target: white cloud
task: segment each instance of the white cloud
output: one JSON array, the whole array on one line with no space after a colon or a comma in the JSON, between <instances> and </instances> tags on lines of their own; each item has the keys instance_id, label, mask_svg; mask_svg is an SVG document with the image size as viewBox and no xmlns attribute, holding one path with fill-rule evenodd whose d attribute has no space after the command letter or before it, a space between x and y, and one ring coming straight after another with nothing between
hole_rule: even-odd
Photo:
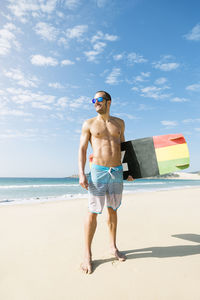
<instances>
[{"instance_id":1,"label":"white cloud","mask_svg":"<svg viewBox=\"0 0 200 300\"><path fill-rule=\"evenodd\" d=\"M81 108L88 109L89 107L89 103L90 99L89 97L81 96L77 98L72 100L71 102L70 100L69 107L73 109L81 107Z\"/></svg>"},{"instance_id":2,"label":"white cloud","mask_svg":"<svg viewBox=\"0 0 200 300\"><path fill-rule=\"evenodd\" d=\"M146 81L146 78L150 77L150 72L141 72L140 75L136 76L134 79L134 81L138 82L142 82Z\"/></svg>"},{"instance_id":3,"label":"white cloud","mask_svg":"<svg viewBox=\"0 0 200 300\"><path fill-rule=\"evenodd\" d=\"M115 35L111 35L107 33L104 34L102 31L98 31L91 39L91 43L95 43L98 40L108 41L112 41L112 42L117 40L118 38L119 37Z\"/></svg>"},{"instance_id":4,"label":"white cloud","mask_svg":"<svg viewBox=\"0 0 200 300\"><path fill-rule=\"evenodd\" d=\"M75 122L73 121L77 122L78 121L71 116L69 115L65 117L66 120L70 122Z\"/></svg>"},{"instance_id":5,"label":"white cloud","mask_svg":"<svg viewBox=\"0 0 200 300\"><path fill-rule=\"evenodd\" d=\"M146 111L154 109L153 108L148 106L145 104L140 104L137 110L142 111Z\"/></svg>"},{"instance_id":6,"label":"white cloud","mask_svg":"<svg viewBox=\"0 0 200 300\"><path fill-rule=\"evenodd\" d=\"M157 85L161 85L167 82L167 79L165 77L161 77L159 78L156 80L155 81L156 86Z\"/></svg>"},{"instance_id":7,"label":"white cloud","mask_svg":"<svg viewBox=\"0 0 200 300\"><path fill-rule=\"evenodd\" d=\"M107 1L108 0L96 0L96 3L99 8L102 8L106 5Z\"/></svg>"},{"instance_id":8,"label":"white cloud","mask_svg":"<svg viewBox=\"0 0 200 300\"><path fill-rule=\"evenodd\" d=\"M152 86L148 86L144 88L141 88L141 92L142 92L141 96L151 98L157 99L161 99L166 98L170 96L170 94L167 94L163 93L163 90L168 89L170 88L168 86L160 87Z\"/></svg>"},{"instance_id":9,"label":"white cloud","mask_svg":"<svg viewBox=\"0 0 200 300\"><path fill-rule=\"evenodd\" d=\"M64 13L60 11L56 11L56 15L60 18L64 18L65 17Z\"/></svg>"},{"instance_id":10,"label":"white cloud","mask_svg":"<svg viewBox=\"0 0 200 300\"><path fill-rule=\"evenodd\" d=\"M200 122L200 117L199 119L197 118L195 119L187 119L183 120L183 123L188 124L189 123L193 123Z\"/></svg>"},{"instance_id":11,"label":"white cloud","mask_svg":"<svg viewBox=\"0 0 200 300\"><path fill-rule=\"evenodd\" d=\"M1 15L7 19L8 21L12 21L12 17L8 14L7 14L2 11L1 10Z\"/></svg>"},{"instance_id":12,"label":"white cloud","mask_svg":"<svg viewBox=\"0 0 200 300\"><path fill-rule=\"evenodd\" d=\"M17 82L17 84L26 87L37 87L37 85L38 79L34 76L28 76L23 74L20 69L16 69L12 68L9 70L5 70L3 71L5 76Z\"/></svg>"},{"instance_id":13,"label":"white cloud","mask_svg":"<svg viewBox=\"0 0 200 300\"><path fill-rule=\"evenodd\" d=\"M23 104L27 103L38 102L45 104L47 104L54 103L55 99L55 96L51 95L44 94L40 93L33 93L29 90L18 89L12 88L8 88L7 91L10 95L11 93L11 99L14 103L23 105Z\"/></svg>"},{"instance_id":14,"label":"white cloud","mask_svg":"<svg viewBox=\"0 0 200 300\"><path fill-rule=\"evenodd\" d=\"M50 57L46 57L42 55L32 55L31 58L31 62L33 65L42 66L54 66L58 65L58 61L54 58Z\"/></svg>"},{"instance_id":15,"label":"white cloud","mask_svg":"<svg viewBox=\"0 0 200 300\"><path fill-rule=\"evenodd\" d=\"M12 130L8 129L3 132L1 132L0 137L0 139L11 139L24 138L34 140L43 139L43 140L47 138L47 131L45 130L40 130L37 128L27 128L22 131L14 129L15 130ZM52 137L56 134L52 133L48 133L48 137L50 136ZM31 119L23 119L26 120L26 121Z\"/></svg>"},{"instance_id":16,"label":"white cloud","mask_svg":"<svg viewBox=\"0 0 200 300\"><path fill-rule=\"evenodd\" d=\"M21 110L11 109L3 108L5 109L1 109L0 112L0 116L21 116L19 117L28 116L32 116L32 114L30 113L25 112Z\"/></svg>"},{"instance_id":17,"label":"white cloud","mask_svg":"<svg viewBox=\"0 0 200 300\"><path fill-rule=\"evenodd\" d=\"M67 38L72 39L76 39L80 40L84 34L86 31L87 33L88 27L87 25L78 25L72 28L67 29L66 34Z\"/></svg>"},{"instance_id":18,"label":"white cloud","mask_svg":"<svg viewBox=\"0 0 200 300\"><path fill-rule=\"evenodd\" d=\"M198 84L193 84L186 87L186 90L192 91L196 91L199 92L200 90L200 83L196 83Z\"/></svg>"},{"instance_id":19,"label":"white cloud","mask_svg":"<svg viewBox=\"0 0 200 300\"><path fill-rule=\"evenodd\" d=\"M181 103L184 102L188 102L189 100L185 98L175 97L171 99L171 102L177 102Z\"/></svg>"},{"instance_id":20,"label":"white cloud","mask_svg":"<svg viewBox=\"0 0 200 300\"><path fill-rule=\"evenodd\" d=\"M139 87L134 86L134 87L131 88L131 90L135 91L139 91Z\"/></svg>"},{"instance_id":21,"label":"white cloud","mask_svg":"<svg viewBox=\"0 0 200 300\"><path fill-rule=\"evenodd\" d=\"M7 131L5 133L1 133L0 135L0 139L11 139L16 138L33 137L33 134L24 133L24 132L15 131L11 132Z\"/></svg>"},{"instance_id":22,"label":"white cloud","mask_svg":"<svg viewBox=\"0 0 200 300\"><path fill-rule=\"evenodd\" d=\"M114 60L118 61L123 59L124 55L123 53L115 55L113 57Z\"/></svg>"},{"instance_id":23,"label":"white cloud","mask_svg":"<svg viewBox=\"0 0 200 300\"><path fill-rule=\"evenodd\" d=\"M187 40L200 41L200 24L196 24L198 25L194 26L190 32L184 36Z\"/></svg>"},{"instance_id":24,"label":"white cloud","mask_svg":"<svg viewBox=\"0 0 200 300\"><path fill-rule=\"evenodd\" d=\"M174 127L178 125L177 121L167 121L163 120L162 122L161 120L161 124L168 127Z\"/></svg>"},{"instance_id":25,"label":"white cloud","mask_svg":"<svg viewBox=\"0 0 200 300\"><path fill-rule=\"evenodd\" d=\"M115 113L116 116L122 118L126 118L130 120L135 120L139 119L139 118L133 115L125 113Z\"/></svg>"},{"instance_id":26,"label":"white cloud","mask_svg":"<svg viewBox=\"0 0 200 300\"><path fill-rule=\"evenodd\" d=\"M195 132L196 131L200 132L200 128L195 128Z\"/></svg>"},{"instance_id":27,"label":"white cloud","mask_svg":"<svg viewBox=\"0 0 200 300\"><path fill-rule=\"evenodd\" d=\"M92 35L91 42L92 46L92 50L86 51L84 53L87 58L88 61L93 62L97 62L97 58L104 50L106 46L107 46L106 41L112 42L117 40L118 38L119 37L115 35L111 35L107 33L104 34L102 31L98 31L93 37Z\"/></svg>"},{"instance_id":28,"label":"white cloud","mask_svg":"<svg viewBox=\"0 0 200 300\"><path fill-rule=\"evenodd\" d=\"M4 90L0 90L0 94L1 96L5 95L5 91ZM2 103L3 102L0 102L0 106Z\"/></svg>"},{"instance_id":29,"label":"white cloud","mask_svg":"<svg viewBox=\"0 0 200 300\"><path fill-rule=\"evenodd\" d=\"M9 4L8 7L13 15L18 18L19 18L20 21L24 23L27 22L27 18L30 14L34 17L40 16L40 18L42 14L50 14L55 10L57 2L57 0L42 0L38 1L32 0L8 0Z\"/></svg>"},{"instance_id":30,"label":"white cloud","mask_svg":"<svg viewBox=\"0 0 200 300\"><path fill-rule=\"evenodd\" d=\"M87 58L87 59L89 62L93 62L94 61L95 62L97 57L100 53L97 51L92 50L90 51L85 51L84 53Z\"/></svg>"},{"instance_id":31,"label":"white cloud","mask_svg":"<svg viewBox=\"0 0 200 300\"><path fill-rule=\"evenodd\" d=\"M76 129L74 132L77 134L81 134L81 129Z\"/></svg>"},{"instance_id":32,"label":"white cloud","mask_svg":"<svg viewBox=\"0 0 200 300\"><path fill-rule=\"evenodd\" d=\"M177 69L180 65L179 63L172 61L172 60L176 59L171 55L165 55L163 56L162 56L161 60L157 62L153 62L152 65L153 65L155 69L159 69L159 70L167 72L173 70Z\"/></svg>"},{"instance_id":33,"label":"white cloud","mask_svg":"<svg viewBox=\"0 0 200 300\"><path fill-rule=\"evenodd\" d=\"M41 0L39 1L40 3L40 7L42 12L49 14L53 12L56 8L57 2L57 0Z\"/></svg>"},{"instance_id":34,"label":"white cloud","mask_svg":"<svg viewBox=\"0 0 200 300\"><path fill-rule=\"evenodd\" d=\"M57 108L58 109L62 109L67 108L69 111L69 109L74 110L79 108L88 110L90 106L91 100L89 97L85 96L81 96L77 98L72 98L74 99L67 97L60 97L55 104L55 105Z\"/></svg>"},{"instance_id":35,"label":"white cloud","mask_svg":"<svg viewBox=\"0 0 200 300\"><path fill-rule=\"evenodd\" d=\"M66 38L62 37L61 36L58 40L58 45L62 45L66 47L70 46L69 45L69 42Z\"/></svg>"},{"instance_id":36,"label":"white cloud","mask_svg":"<svg viewBox=\"0 0 200 300\"><path fill-rule=\"evenodd\" d=\"M121 72L120 68L113 68L111 73L107 76L106 81L106 83L111 85L115 85L119 83L119 81L118 77L120 76Z\"/></svg>"},{"instance_id":37,"label":"white cloud","mask_svg":"<svg viewBox=\"0 0 200 300\"><path fill-rule=\"evenodd\" d=\"M127 55L128 63L131 65L139 63L143 63L147 62L147 58L146 60L142 55L140 55L134 52L133 52L131 53L130 53Z\"/></svg>"},{"instance_id":38,"label":"white cloud","mask_svg":"<svg viewBox=\"0 0 200 300\"><path fill-rule=\"evenodd\" d=\"M155 69L159 69L163 71L170 71L176 69L180 66L179 63L172 62L168 63L164 63L158 62L159 63L155 63L154 67Z\"/></svg>"},{"instance_id":39,"label":"white cloud","mask_svg":"<svg viewBox=\"0 0 200 300\"><path fill-rule=\"evenodd\" d=\"M77 8L80 4L80 0L65 0L65 4L68 9L73 10Z\"/></svg>"},{"instance_id":40,"label":"white cloud","mask_svg":"<svg viewBox=\"0 0 200 300\"><path fill-rule=\"evenodd\" d=\"M56 39L58 32L58 30L54 27L51 25L47 23L41 22L40 22L36 24L35 28L35 32L45 40L54 41Z\"/></svg>"},{"instance_id":41,"label":"white cloud","mask_svg":"<svg viewBox=\"0 0 200 300\"><path fill-rule=\"evenodd\" d=\"M19 48L20 50L20 45L15 36L13 32L11 31L19 31L15 25L11 23L8 23L3 26L3 29L0 30L0 55L5 55L9 53L12 47L13 47L18 50Z\"/></svg>"},{"instance_id":42,"label":"white cloud","mask_svg":"<svg viewBox=\"0 0 200 300\"><path fill-rule=\"evenodd\" d=\"M114 41L118 40L118 36L114 35L111 35L107 33L104 35L104 40L110 41Z\"/></svg>"},{"instance_id":43,"label":"white cloud","mask_svg":"<svg viewBox=\"0 0 200 300\"><path fill-rule=\"evenodd\" d=\"M72 61L67 59L66 60L62 60L61 65L65 66L66 65L71 65L76 64Z\"/></svg>"},{"instance_id":44,"label":"white cloud","mask_svg":"<svg viewBox=\"0 0 200 300\"><path fill-rule=\"evenodd\" d=\"M52 110L52 107L48 105L37 102L32 102L32 104L31 104L33 108L41 109L48 110Z\"/></svg>"},{"instance_id":45,"label":"white cloud","mask_svg":"<svg viewBox=\"0 0 200 300\"><path fill-rule=\"evenodd\" d=\"M57 82L54 83L49 83L48 86L56 89L60 89L64 87L59 83Z\"/></svg>"},{"instance_id":46,"label":"white cloud","mask_svg":"<svg viewBox=\"0 0 200 300\"><path fill-rule=\"evenodd\" d=\"M106 43L102 42L98 42L93 45L93 50L84 52L84 53L86 56L88 61L96 61L97 56L104 51L105 46L106 48Z\"/></svg>"},{"instance_id":47,"label":"white cloud","mask_svg":"<svg viewBox=\"0 0 200 300\"><path fill-rule=\"evenodd\" d=\"M57 119L64 120L65 119L63 114L59 112L58 112L54 114L51 114L51 118L55 119L59 118Z\"/></svg>"},{"instance_id":48,"label":"white cloud","mask_svg":"<svg viewBox=\"0 0 200 300\"><path fill-rule=\"evenodd\" d=\"M56 106L59 106L63 108L67 106L67 103L71 102L70 101L68 97L62 97L58 99Z\"/></svg>"},{"instance_id":49,"label":"white cloud","mask_svg":"<svg viewBox=\"0 0 200 300\"><path fill-rule=\"evenodd\" d=\"M93 49L98 52L101 53L104 49L106 45L106 43L104 42L98 42L94 44Z\"/></svg>"}]
</instances>

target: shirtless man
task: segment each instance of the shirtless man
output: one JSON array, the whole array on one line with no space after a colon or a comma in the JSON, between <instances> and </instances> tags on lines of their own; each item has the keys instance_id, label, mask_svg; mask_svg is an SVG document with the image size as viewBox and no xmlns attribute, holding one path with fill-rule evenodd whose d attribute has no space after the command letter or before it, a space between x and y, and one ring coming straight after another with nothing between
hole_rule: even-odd
<instances>
[{"instance_id":1,"label":"shirtless man","mask_svg":"<svg viewBox=\"0 0 200 300\"><path fill-rule=\"evenodd\" d=\"M123 172L121 164L121 148L120 144L125 141L124 134L124 121L110 115L111 96L104 91L100 91L95 94L94 98L92 101L98 115L91 119L86 120L83 124L79 150L79 182L81 186L89 191L89 210L85 225L85 253L84 260L81 266L83 271L88 274L92 273L92 258L91 247L92 241L97 225L97 214L101 213L103 209L105 200L106 199L108 210L108 224L110 235L110 240L111 252L118 260L123 261L127 258L118 250L116 243L117 215L117 208L120 206L121 202L123 186ZM89 175L88 181L84 172L88 142L90 142L93 150L93 158L90 176ZM132 176L129 176L128 180L133 180Z\"/></svg>"}]
</instances>

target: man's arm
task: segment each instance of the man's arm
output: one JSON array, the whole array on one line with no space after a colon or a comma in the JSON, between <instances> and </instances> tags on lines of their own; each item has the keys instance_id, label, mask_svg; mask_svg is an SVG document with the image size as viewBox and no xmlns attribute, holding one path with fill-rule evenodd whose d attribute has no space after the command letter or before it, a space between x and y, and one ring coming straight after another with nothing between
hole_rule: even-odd
<instances>
[{"instance_id":1,"label":"man's arm","mask_svg":"<svg viewBox=\"0 0 200 300\"><path fill-rule=\"evenodd\" d=\"M124 142L125 142L125 134L124 136L125 128L125 124L123 120L122 121L121 130L121 134L120 139L121 143ZM133 181L134 179L130 174L127 179L127 181Z\"/></svg>"},{"instance_id":2,"label":"man's arm","mask_svg":"<svg viewBox=\"0 0 200 300\"><path fill-rule=\"evenodd\" d=\"M79 183L83 188L88 189L88 182L85 173L84 168L85 170L86 156L87 150L89 139L90 141L90 131L88 123L88 121L85 121L82 127L82 131L80 139L79 154Z\"/></svg>"},{"instance_id":3,"label":"man's arm","mask_svg":"<svg viewBox=\"0 0 200 300\"><path fill-rule=\"evenodd\" d=\"M125 130L125 124L123 120L121 120L121 132L120 139L121 143L124 142L125 142L125 138L124 134Z\"/></svg>"}]
</instances>

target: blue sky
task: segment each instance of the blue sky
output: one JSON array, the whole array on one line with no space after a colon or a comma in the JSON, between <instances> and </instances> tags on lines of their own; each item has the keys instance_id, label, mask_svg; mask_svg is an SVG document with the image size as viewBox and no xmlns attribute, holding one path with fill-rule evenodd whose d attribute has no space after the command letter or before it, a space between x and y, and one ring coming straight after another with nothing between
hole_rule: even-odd
<instances>
[{"instance_id":1,"label":"blue sky","mask_svg":"<svg viewBox=\"0 0 200 300\"><path fill-rule=\"evenodd\" d=\"M107 90L112 96L111 114L123 118L126 124L126 140L170 133L183 133L188 143L191 157L191 166L188 171L200 170L200 46L200 1L172 0L167 1L149 0L116 1L102 0L10 0L1 2L0 26L0 176L62 177L77 173L78 168L77 163L78 149L81 127L84 120L96 115L91 100L97 90Z\"/></svg>"}]
</instances>

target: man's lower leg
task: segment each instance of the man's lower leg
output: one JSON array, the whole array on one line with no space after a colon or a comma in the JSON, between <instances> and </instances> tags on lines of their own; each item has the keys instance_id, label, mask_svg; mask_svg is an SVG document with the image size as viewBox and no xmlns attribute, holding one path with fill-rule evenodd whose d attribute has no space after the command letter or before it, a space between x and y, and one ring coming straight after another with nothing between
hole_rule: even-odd
<instances>
[{"instance_id":1,"label":"man's lower leg","mask_svg":"<svg viewBox=\"0 0 200 300\"><path fill-rule=\"evenodd\" d=\"M92 272L92 268L91 263L92 259L91 246L94 234L96 229L97 223L97 215L89 212L87 218L85 222L84 231L85 229L85 254L84 261L82 265L82 269L87 273L91 273Z\"/></svg>"},{"instance_id":2,"label":"man's lower leg","mask_svg":"<svg viewBox=\"0 0 200 300\"><path fill-rule=\"evenodd\" d=\"M118 260L123 261L127 258L121 253L120 252L117 247L116 242L117 224L117 211L115 211L111 208L108 208L108 224L110 236L110 242L111 252Z\"/></svg>"}]
</instances>

